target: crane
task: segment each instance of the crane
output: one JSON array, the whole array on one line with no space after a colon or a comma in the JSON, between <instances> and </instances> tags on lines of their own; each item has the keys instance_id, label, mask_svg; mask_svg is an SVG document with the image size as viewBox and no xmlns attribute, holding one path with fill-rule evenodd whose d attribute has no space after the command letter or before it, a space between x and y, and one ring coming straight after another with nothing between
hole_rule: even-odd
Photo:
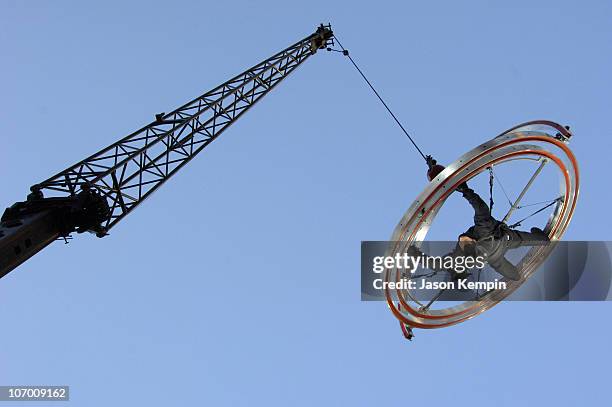
<instances>
[{"instance_id":1,"label":"crane","mask_svg":"<svg viewBox=\"0 0 612 407\"><path fill-rule=\"evenodd\" d=\"M330 25L321 24L315 32L239 74L211 90L168 113L158 113L152 122L38 184L32 186L26 200L7 208L0 219L0 278L4 276L56 240L69 238L72 233L90 232L102 238L115 226L164 183L220 135L247 111L318 50L333 45L333 32Z\"/></svg>"}]
</instances>

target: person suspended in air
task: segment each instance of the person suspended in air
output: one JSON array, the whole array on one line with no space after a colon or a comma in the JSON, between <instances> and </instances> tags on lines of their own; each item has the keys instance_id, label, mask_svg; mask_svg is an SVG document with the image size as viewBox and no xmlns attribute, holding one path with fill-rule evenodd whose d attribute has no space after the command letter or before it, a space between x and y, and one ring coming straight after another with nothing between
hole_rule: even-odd
<instances>
[{"instance_id":1,"label":"person suspended in air","mask_svg":"<svg viewBox=\"0 0 612 407\"><path fill-rule=\"evenodd\" d=\"M473 225L458 236L457 243L453 251L446 256L483 256L488 264L497 272L508 279L515 281L520 279L520 274L516 267L504 257L507 251L521 246L543 244L549 241L548 235L542 230L536 227L532 227L530 232L516 230L509 227L504 223L496 219L492 215L489 207L479 195L464 182L456 188L457 192L461 193L474 210ZM428 176L430 180L445 168L438 165L431 167ZM407 253L412 256L426 256L418 248L411 246ZM466 278L465 274L440 268L450 272L454 279Z\"/></svg>"},{"instance_id":2,"label":"person suspended in air","mask_svg":"<svg viewBox=\"0 0 612 407\"><path fill-rule=\"evenodd\" d=\"M474 225L458 236L458 247L461 252L472 255L485 254L487 262L495 271L511 280L517 280L521 277L515 266L504 257L507 251L521 246L537 244L537 242L549 242L548 234L536 227L532 227L529 232L512 229L502 222L493 217L489 207L479 195L464 182L457 189L473 208L474 212Z\"/></svg>"}]
</instances>

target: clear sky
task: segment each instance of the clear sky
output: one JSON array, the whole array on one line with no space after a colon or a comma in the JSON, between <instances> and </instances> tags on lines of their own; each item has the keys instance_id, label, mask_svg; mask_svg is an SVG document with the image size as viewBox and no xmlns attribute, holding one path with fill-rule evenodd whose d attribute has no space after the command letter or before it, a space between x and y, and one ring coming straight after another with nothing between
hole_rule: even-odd
<instances>
[{"instance_id":1,"label":"clear sky","mask_svg":"<svg viewBox=\"0 0 612 407\"><path fill-rule=\"evenodd\" d=\"M83 234L67 245L57 242L0 281L0 385L71 385L71 406L314 405L601 405L608 401L611 303L506 303L464 324L442 330L417 332L416 342L406 343L385 303L360 303L359 250L361 240L385 240L425 183L423 163L341 55L321 51L103 239ZM580 161L583 178L580 203L566 239L611 239L606 168L610 160L610 105L612 61L612 4L606 1L360 2L202 2L87 2L3 0L0 15L0 170L3 206L25 198L29 187L152 120L155 113L168 111L312 32L319 23L328 21L424 149L445 163L517 123L541 117L572 125L576 135L571 145ZM468 221L460 216L438 235L452 240Z\"/></svg>"}]
</instances>

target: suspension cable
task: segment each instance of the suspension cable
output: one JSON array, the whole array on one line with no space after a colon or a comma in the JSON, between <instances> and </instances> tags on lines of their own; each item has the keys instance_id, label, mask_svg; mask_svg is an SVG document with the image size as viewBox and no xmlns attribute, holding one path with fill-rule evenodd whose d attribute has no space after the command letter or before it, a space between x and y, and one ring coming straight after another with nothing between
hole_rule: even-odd
<instances>
[{"instance_id":1,"label":"suspension cable","mask_svg":"<svg viewBox=\"0 0 612 407\"><path fill-rule=\"evenodd\" d=\"M497 181L501 188L505 196L508 201L509 205L512 206L512 200L510 199L508 194L505 188L504 187L499 175L495 174L492 165L491 168L491 173L497 180Z\"/></svg>"},{"instance_id":2,"label":"suspension cable","mask_svg":"<svg viewBox=\"0 0 612 407\"><path fill-rule=\"evenodd\" d=\"M513 224L508 227L512 229L516 227L521 226L522 222L523 222L528 219L543 211L557 202L558 202L562 199L558 198L549 203L549 204L534 212L524 218Z\"/></svg>"},{"instance_id":3,"label":"suspension cable","mask_svg":"<svg viewBox=\"0 0 612 407\"><path fill-rule=\"evenodd\" d=\"M529 204L520 205L516 208L519 209L520 209L528 207L535 206L552 202L558 201L560 199L558 198L554 198L554 199L538 202L533 203Z\"/></svg>"},{"instance_id":4,"label":"suspension cable","mask_svg":"<svg viewBox=\"0 0 612 407\"><path fill-rule=\"evenodd\" d=\"M408 138L421 156L427 161L427 157L422 151L410 135L396 116L391 110L387 104L380 95L378 91L374 87L353 59L349 54L349 51L344 48L336 35L334 35L334 38L342 50L342 54L347 57L373 92L400 128L403 132ZM328 51L338 51L331 48L327 48Z\"/></svg>"}]
</instances>

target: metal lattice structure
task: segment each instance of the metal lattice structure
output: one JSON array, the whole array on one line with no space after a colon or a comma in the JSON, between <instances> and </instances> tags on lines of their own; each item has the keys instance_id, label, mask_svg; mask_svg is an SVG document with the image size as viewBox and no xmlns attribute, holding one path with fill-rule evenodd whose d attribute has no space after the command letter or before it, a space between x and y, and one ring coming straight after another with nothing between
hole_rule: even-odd
<instances>
[{"instance_id":1,"label":"metal lattice structure","mask_svg":"<svg viewBox=\"0 0 612 407\"><path fill-rule=\"evenodd\" d=\"M103 231L108 231L221 134L232 124L319 49L324 48L332 41L331 27L321 25L316 32L290 46L171 112L158 114L155 121L35 186L33 190L45 192L45 196L75 196L86 185L107 199L110 209L110 216L101 226Z\"/></svg>"}]
</instances>

